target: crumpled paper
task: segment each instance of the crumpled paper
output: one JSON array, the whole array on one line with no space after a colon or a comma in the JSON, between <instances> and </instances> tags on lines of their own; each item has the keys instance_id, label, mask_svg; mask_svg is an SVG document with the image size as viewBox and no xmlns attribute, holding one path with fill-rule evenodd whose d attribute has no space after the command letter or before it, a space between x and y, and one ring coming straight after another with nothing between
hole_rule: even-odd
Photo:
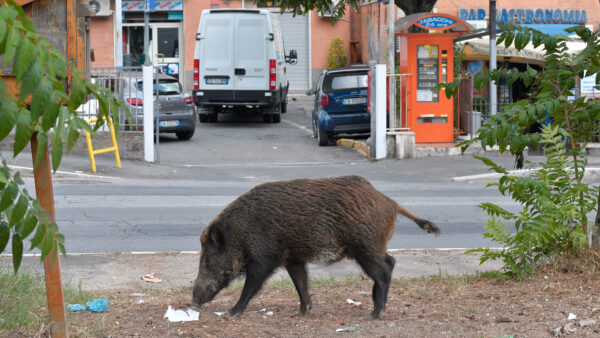
<instances>
[{"instance_id":1,"label":"crumpled paper","mask_svg":"<svg viewBox=\"0 0 600 338\"><path fill-rule=\"evenodd\" d=\"M141 275L141 279L147 282L157 283L161 283L162 281L160 278L156 277L156 273L153 272L142 276Z\"/></svg>"},{"instance_id":2,"label":"crumpled paper","mask_svg":"<svg viewBox=\"0 0 600 338\"><path fill-rule=\"evenodd\" d=\"M192 309L188 309L187 312L183 310L174 310L170 304L164 316L166 318L171 322L197 321L199 317L199 312Z\"/></svg>"}]
</instances>

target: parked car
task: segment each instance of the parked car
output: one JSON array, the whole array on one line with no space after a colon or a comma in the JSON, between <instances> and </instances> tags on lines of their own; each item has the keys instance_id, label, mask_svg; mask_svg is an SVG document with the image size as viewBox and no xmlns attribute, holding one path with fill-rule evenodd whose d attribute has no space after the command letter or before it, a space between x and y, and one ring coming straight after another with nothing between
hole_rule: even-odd
<instances>
[{"instance_id":1,"label":"parked car","mask_svg":"<svg viewBox=\"0 0 600 338\"><path fill-rule=\"evenodd\" d=\"M176 78L168 75L159 73L158 78L158 95L159 133L175 133L178 139L183 140L190 140L194 134L197 120L192 97L189 93L184 93L181 85ZM124 83L123 94L123 101L129 109L131 114L131 118L125 117L121 117L121 123L128 125L143 125L143 77L141 72L131 72L123 74ZM153 75L153 93L154 101L156 101L156 77Z\"/></svg>"},{"instance_id":2,"label":"parked car","mask_svg":"<svg viewBox=\"0 0 600 338\"><path fill-rule=\"evenodd\" d=\"M318 141L319 146L326 146L332 138L338 134L370 133L370 115L368 107L368 100L369 70L368 66L352 66L324 70L319 79L316 90L310 90L305 93L309 95L315 95L314 108L312 112L312 125L313 135Z\"/></svg>"},{"instance_id":3,"label":"parked car","mask_svg":"<svg viewBox=\"0 0 600 338\"><path fill-rule=\"evenodd\" d=\"M194 101L198 108L200 122L217 122L219 114L235 109L237 111L261 111L264 122L280 123L282 114L286 112L289 83L286 71L287 64L297 64L297 52L293 50L285 53L282 33L276 16L266 10L244 9L211 9L203 11L199 21L194 54L194 88L193 93Z\"/></svg>"}]
</instances>

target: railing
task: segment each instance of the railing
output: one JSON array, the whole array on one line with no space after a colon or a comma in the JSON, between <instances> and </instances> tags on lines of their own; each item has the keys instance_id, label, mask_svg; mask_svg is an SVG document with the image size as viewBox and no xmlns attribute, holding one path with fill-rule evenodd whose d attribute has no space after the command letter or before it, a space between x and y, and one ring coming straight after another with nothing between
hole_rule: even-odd
<instances>
[{"instance_id":1,"label":"railing","mask_svg":"<svg viewBox=\"0 0 600 338\"><path fill-rule=\"evenodd\" d=\"M395 98L394 102L395 108L394 110L395 114L388 114L389 122L387 130L392 132L397 131L407 131L412 129L408 125L408 106L405 98L407 98L410 93L408 86L409 85L412 74L387 74L388 80L393 79L395 86Z\"/></svg>"},{"instance_id":2,"label":"railing","mask_svg":"<svg viewBox=\"0 0 600 338\"><path fill-rule=\"evenodd\" d=\"M119 131L143 131L143 96L141 90L137 90L137 83L142 80L141 67L95 67L91 69L90 76L91 81L101 87L109 89L120 102L129 109L131 116L127 116L123 107L116 111L112 111L112 107L109 113L112 119L119 121L118 126ZM77 109L79 116L87 120L97 118L100 107L97 99L91 94L82 105ZM105 125L103 130L108 131Z\"/></svg>"}]
</instances>

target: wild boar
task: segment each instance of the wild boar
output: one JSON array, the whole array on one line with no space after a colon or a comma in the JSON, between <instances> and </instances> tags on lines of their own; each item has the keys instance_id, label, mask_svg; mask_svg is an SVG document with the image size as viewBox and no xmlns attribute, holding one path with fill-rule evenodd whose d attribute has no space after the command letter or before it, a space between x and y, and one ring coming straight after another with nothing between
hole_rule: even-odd
<instances>
[{"instance_id":1,"label":"wild boar","mask_svg":"<svg viewBox=\"0 0 600 338\"><path fill-rule=\"evenodd\" d=\"M354 259L374 282L372 293L374 308L369 318L378 318L385 307L395 259L386 253L386 245L392 235L398 213L405 215L423 229L439 235L439 229L434 223L416 217L385 195L375 189L365 178L358 176L342 176L322 179L296 179L271 182L258 185L229 204L207 225L201 236L201 252L198 275L192 291L192 304L199 306L211 300L236 277L245 275L245 281L240 298L229 312L236 317L243 313L252 297L257 293L267 278L281 265L286 268L299 295L300 305L298 315L302 315L311 309L311 300L308 291L306 264L310 262L328 264L338 261L345 257Z\"/></svg>"}]
</instances>

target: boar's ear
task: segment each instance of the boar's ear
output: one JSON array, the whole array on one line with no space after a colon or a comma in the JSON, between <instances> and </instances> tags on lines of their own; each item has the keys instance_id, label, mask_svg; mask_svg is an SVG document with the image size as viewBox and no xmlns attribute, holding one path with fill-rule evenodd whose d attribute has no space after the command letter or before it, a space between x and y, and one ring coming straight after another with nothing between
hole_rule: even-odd
<instances>
[{"instance_id":1,"label":"boar's ear","mask_svg":"<svg viewBox=\"0 0 600 338\"><path fill-rule=\"evenodd\" d=\"M209 232L208 237L210 241L216 245L219 249L219 252L223 250L225 246L225 240L224 235L222 231L215 227L212 227Z\"/></svg>"}]
</instances>

